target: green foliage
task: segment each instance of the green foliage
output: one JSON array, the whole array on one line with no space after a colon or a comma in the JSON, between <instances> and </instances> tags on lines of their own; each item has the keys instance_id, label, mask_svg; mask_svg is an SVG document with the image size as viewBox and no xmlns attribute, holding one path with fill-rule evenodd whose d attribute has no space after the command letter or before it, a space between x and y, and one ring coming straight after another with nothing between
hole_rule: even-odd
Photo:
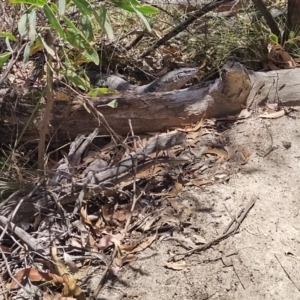
<instances>
[{"instance_id":1,"label":"green foliage","mask_svg":"<svg viewBox=\"0 0 300 300\"><path fill-rule=\"evenodd\" d=\"M10 58L11 54L10 52L7 52L0 54L0 68L2 68L3 64Z\"/></svg>"},{"instance_id":2,"label":"green foliage","mask_svg":"<svg viewBox=\"0 0 300 300\"><path fill-rule=\"evenodd\" d=\"M9 0L10 4L23 5L26 10L20 18L18 24L18 30L21 37L28 37L29 41L26 46L23 53L23 62L27 63L31 54L44 48L52 57L55 57L55 51L49 47L45 33L50 29L54 36L54 43L62 45L63 62L67 62L68 66L73 70L78 69L78 64L85 62L92 62L99 65L99 57L95 46L95 33L99 28L107 34L109 40L114 39L113 29L110 23L108 12L104 4L96 3L91 0L59 0L54 2L43 0ZM144 14L156 14L158 10L148 5L142 5L136 0L115 1L111 0L112 3L124 10L134 12L143 22L146 27L150 32L151 28ZM66 76L72 83L77 85L81 88L86 87L84 82L73 76ZM0 59L0 68L9 58L11 53L4 53ZM70 15L76 8L76 22L71 19ZM5 39L9 40L15 40L13 36L6 33ZM44 16L42 22L37 21L37 16ZM44 24L40 27L36 24ZM81 16L78 18L78 11ZM80 58L80 62L75 60Z\"/></svg>"},{"instance_id":3,"label":"green foliage","mask_svg":"<svg viewBox=\"0 0 300 300\"><path fill-rule=\"evenodd\" d=\"M93 97L97 97L101 95L116 94L118 94L118 92L113 90L107 89L109 88L94 88L96 89L92 89L88 92L87 96Z\"/></svg>"},{"instance_id":4,"label":"green foliage","mask_svg":"<svg viewBox=\"0 0 300 300\"><path fill-rule=\"evenodd\" d=\"M279 42L278 36L277 36L274 34L270 34L269 36L269 40L273 43L276 44L280 43Z\"/></svg>"},{"instance_id":5,"label":"green foliage","mask_svg":"<svg viewBox=\"0 0 300 300\"><path fill-rule=\"evenodd\" d=\"M85 89L89 88L89 83L87 82L82 78L76 74L77 73L71 70L67 70L62 72L62 76L63 74L67 80L71 83L83 90L87 90Z\"/></svg>"}]
</instances>

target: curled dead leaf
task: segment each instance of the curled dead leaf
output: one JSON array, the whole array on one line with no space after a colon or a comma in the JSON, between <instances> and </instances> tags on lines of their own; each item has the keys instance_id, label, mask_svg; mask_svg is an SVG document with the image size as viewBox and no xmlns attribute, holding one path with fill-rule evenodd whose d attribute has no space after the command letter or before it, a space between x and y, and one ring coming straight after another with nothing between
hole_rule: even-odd
<instances>
[{"instance_id":1,"label":"curled dead leaf","mask_svg":"<svg viewBox=\"0 0 300 300\"><path fill-rule=\"evenodd\" d=\"M20 284L25 285L28 279L32 282L45 282L47 281L57 283L65 283L64 278L58 275L51 273L45 272L41 272L34 268L24 268L26 269L19 270L14 276L15 278ZM8 289L18 289L19 287L15 281L10 282L7 286Z\"/></svg>"},{"instance_id":2,"label":"curled dead leaf","mask_svg":"<svg viewBox=\"0 0 300 300\"><path fill-rule=\"evenodd\" d=\"M188 268L188 266L186 262L176 263L167 262L165 265L165 267L170 268L168 269L179 270L183 270L187 268Z\"/></svg>"},{"instance_id":3,"label":"curled dead leaf","mask_svg":"<svg viewBox=\"0 0 300 300\"><path fill-rule=\"evenodd\" d=\"M268 46L268 56L267 54L269 68L272 70L284 69L288 69L295 68L296 64L294 60L287 51L285 51L281 45L277 44L271 44L271 42Z\"/></svg>"},{"instance_id":4,"label":"curled dead leaf","mask_svg":"<svg viewBox=\"0 0 300 300\"><path fill-rule=\"evenodd\" d=\"M194 179L196 180L191 180L192 184L198 187L203 185L212 184L213 182L212 180L202 179L204 180L200 180Z\"/></svg>"},{"instance_id":5,"label":"curled dead leaf","mask_svg":"<svg viewBox=\"0 0 300 300\"><path fill-rule=\"evenodd\" d=\"M279 110L281 111L273 112L275 113L265 114L259 115L260 119L261 118L273 119L281 117L285 115L285 111L283 110Z\"/></svg>"},{"instance_id":6,"label":"curled dead leaf","mask_svg":"<svg viewBox=\"0 0 300 300\"><path fill-rule=\"evenodd\" d=\"M155 241L157 237L156 234L154 235L143 242L138 246L131 251L131 254L140 252L144 250L148 247Z\"/></svg>"},{"instance_id":7,"label":"curled dead leaf","mask_svg":"<svg viewBox=\"0 0 300 300\"><path fill-rule=\"evenodd\" d=\"M228 156L228 154L226 150L215 148L211 148L213 149L208 149L204 151L203 150L203 154L211 154L216 155L218 156L218 160L221 161L227 160Z\"/></svg>"}]
</instances>

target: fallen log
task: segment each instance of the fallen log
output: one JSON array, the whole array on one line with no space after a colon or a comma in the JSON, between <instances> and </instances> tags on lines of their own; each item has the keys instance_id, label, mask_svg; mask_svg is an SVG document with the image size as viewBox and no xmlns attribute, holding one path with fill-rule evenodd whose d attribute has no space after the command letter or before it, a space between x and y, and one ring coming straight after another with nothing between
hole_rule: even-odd
<instances>
[{"instance_id":1,"label":"fallen log","mask_svg":"<svg viewBox=\"0 0 300 300\"><path fill-rule=\"evenodd\" d=\"M122 93L92 98L78 95L71 101L56 99L49 126L49 140L55 136L55 141L61 143L72 140L79 134L88 134L95 128L99 127L99 134L108 134L107 127L99 116L103 115L107 123L117 134L126 135L130 130L129 120L130 118L134 133L158 131L185 126L198 121L202 118L224 117L238 113L244 106L254 101L259 104L267 101L271 102L278 101L285 105L299 105L299 97L300 87L297 81L300 73L299 69L294 69L265 72L253 72L248 70L239 63L228 62L220 71L220 78L212 82L205 83L186 89L164 93L138 94L131 91L126 91ZM2 142L14 142L18 132L22 132L28 120L36 105L36 101L31 98L20 96L18 98L5 96L0 103L1 108L0 115L0 134ZM39 123L43 120L43 109L38 109L24 132L21 140L29 142L37 142ZM113 108L109 105L113 100L117 103L117 107Z\"/></svg>"}]
</instances>

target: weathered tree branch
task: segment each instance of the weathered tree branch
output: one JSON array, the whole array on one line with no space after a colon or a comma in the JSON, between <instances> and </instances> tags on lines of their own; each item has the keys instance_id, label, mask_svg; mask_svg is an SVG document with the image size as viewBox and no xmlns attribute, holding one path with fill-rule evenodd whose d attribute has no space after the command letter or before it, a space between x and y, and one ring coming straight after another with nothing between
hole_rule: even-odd
<instances>
[{"instance_id":1,"label":"weathered tree branch","mask_svg":"<svg viewBox=\"0 0 300 300\"><path fill-rule=\"evenodd\" d=\"M130 131L128 122L130 118L135 133L159 131L171 128L182 127L198 121L202 118L224 117L238 113L243 106L254 101L258 103L269 102L279 102L285 105L299 105L299 98L300 88L297 80L300 74L300 69L293 69L265 72L254 72L248 71L238 63L227 63L221 70L220 78L212 82L182 90L165 93L141 94L126 91L120 94L87 99L79 97L72 101L62 101L56 100L50 122L50 133L48 140L54 137L60 144L69 141L73 141L78 134L88 134L95 128L99 128L99 134L107 134L106 128L99 120L97 112L101 113L114 131L119 134L126 134ZM34 100L19 96L17 101L15 97L7 97L2 100L0 114L0 130L1 142L7 143L15 140L16 133L22 131L35 105ZM36 142L38 137L38 122L43 117L42 110L25 132L22 139L28 142ZM113 108L108 105L113 99L118 103L117 107ZM90 104L90 111L86 110Z\"/></svg>"}]
</instances>

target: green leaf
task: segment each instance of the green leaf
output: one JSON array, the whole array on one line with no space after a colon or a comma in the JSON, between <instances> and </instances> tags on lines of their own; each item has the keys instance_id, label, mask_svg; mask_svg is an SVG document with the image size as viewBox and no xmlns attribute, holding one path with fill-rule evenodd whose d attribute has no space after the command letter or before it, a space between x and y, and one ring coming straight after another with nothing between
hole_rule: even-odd
<instances>
[{"instance_id":1,"label":"green leaf","mask_svg":"<svg viewBox=\"0 0 300 300\"><path fill-rule=\"evenodd\" d=\"M274 34L270 34L269 37L270 41L274 43L274 44L278 44L278 37Z\"/></svg>"},{"instance_id":2,"label":"green leaf","mask_svg":"<svg viewBox=\"0 0 300 300\"><path fill-rule=\"evenodd\" d=\"M67 17L63 17L64 22L73 30L76 31L78 30L74 23L69 19Z\"/></svg>"},{"instance_id":3,"label":"green leaf","mask_svg":"<svg viewBox=\"0 0 300 300\"><path fill-rule=\"evenodd\" d=\"M81 19L81 24L83 33L89 42L94 40L93 29L92 25L88 16L84 15L83 15Z\"/></svg>"},{"instance_id":4,"label":"green leaf","mask_svg":"<svg viewBox=\"0 0 300 300\"><path fill-rule=\"evenodd\" d=\"M18 23L18 31L21 36L25 35L27 31L27 24L29 19L29 15L30 14L26 13L24 14L23 14Z\"/></svg>"},{"instance_id":5,"label":"green leaf","mask_svg":"<svg viewBox=\"0 0 300 300\"><path fill-rule=\"evenodd\" d=\"M118 103L116 99L113 100L109 103L106 105L112 108L116 108L118 105Z\"/></svg>"},{"instance_id":6,"label":"green leaf","mask_svg":"<svg viewBox=\"0 0 300 300\"><path fill-rule=\"evenodd\" d=\"M36 11L34 8L29 15L29 40L33 42L36 38Z\"/></svg>"},{"instance_id":7,"label":"green leaf","mask_svg":"<svg viewBox=\"0 0 300 300\"><path fill-rule=\"evenodd\" d=\"M6 53L1 53L0 56L0 68L2 68L3 64L8 60L11 55L11 53L9 52L4 52Z\"/></svg>"},{"instance_id":8,"label":"green leaf","mask_svg":"<svg viewBox=\"0 0 300 300\"><path fill-rule=\"evenodd\" d=\"M88 86L89 88L89 83L81 77L77 75L74 71L70 70L67 70L63 72L60 72L65 76L68 81L69 82L73 84L77 87L83 90L86 90Z\"/></svg>"},{"instance_id":9,"label":"green leaf","mask_svg":"<svg viewBox=\"0 0 300 300\"><path fill-rule=\"evenodd\" d=\"M107 18L107 11L104 5L100 5L99 10L100 8L100 16L97 11L94 10L93 13L96 20L100 26L103 31L108 35L109 40L113 40L114 39L114 35L112 27Z\"/></svg>"},{"instance_id":10,"label":"green leaf","mask_svg":"<svg viewBox=\"0 0 300 300\"><path fill-rule=\"evenodd\" d=\"M136 8L136 9L142 13L148 15L153 15L158 13L159 12L158 9L152 6L148 5L139 5L134 7Z\"/></svg>"},{"instance_id":11,"label":"green leaf","mask_svg":"<svg viewBox=\"0 0 300 300\"><path fill-rule=\"evenodd\" d=\"M53 49L48 46L45 40L41 37L40 38L41 40L43 45L46 50L53 58L55 57L55 53Z\"/></svg>"},{"instance_id":12,"label":"green leaf","mask_svg":"<svg viewBox=\"0 0 300 300\"><path fill-rule=\"evenodd\" d=\"M110 90L111 89L105 88L94 88L96 89L92 89L88 92L87 96L94 97L98 97L100 95L105 95L115 93Z\"/></svg>"},{"instance_id":13,"label":"green leaf","mask_svg":"<svg viewBox=\"0 0 300 300\"><path fill-rule=\"evenodd\" d=\"M134 10L129 2L130 1L124 1L114 0L116 1L112 1L115 5L123 9L124 10L131 11L129 12L134 12Z\"/></svg>"},{"instance_id":14,"label":"green leaf","mask_svg":"<svg viewBox=\"0 0 300 300\"><path fill-rule=\"evenodd\" d=\"M74 47L78 50L81 51L85 50L85 47L91 47L88 41L81 35L80 31L76 29L76 31L69 28L65 31L66 40Z\"/></svg>"},{"instance_id":15,"label":"green leaf","mask_svg":"<svg viewBox=\"0 0 300 300\"><path fill-rule=\"evenodd\" d=\"M66 0L59 0L58 6L59 16L62 17L64 16L66 7Z\"/></svg>"},{"instance_id":16,"label":"green leaf","mask_svg":"<svg viewBox=\"0 0 300 300\"><path fill-rule=\"evenodd\" d=\"M136 13L143 22L149 32L151 32L151 30L152 30L150 25L147 20L142 13L133 6L132 7Z\"/></svg>"},{"instance_id":17,"label":"green leaf","mask_svg":"<svg viewBox=\"0 0 300 300\"><path fill-rule=\"evenodd\" d=\"M82 55L83 55L88 59L93 62L97 65L99 64L99 57L97 52L83 36L80 31L74 31L68 28L65 32L66 40L74 47L79 51L83 51Z\"/></svg>"},{"instance_id":18,"label":"green leaf","mask_svg":"<svg viewBox=\"0 0 300 300\"><path fill-rule=\"evenodd\" d=\"M35 53L44 49L46 47L43 44L41 37L38 35L36 39L32 45L31 44L30 51L30 55L34 55Z\"/></svg>"},{"instance_id":19,"label":"green leaf","mask_svg":"<svg viewBox=\"0 0 300 300\"><path fill-rule=\"evenodd\" d=\"M295 32L294 31L290 31L289 35L289 39L294 39L295 37Z\"/></svg>"},{"instance_id":20,"label":"green leaf","mask_svg":"<svg viewBox=\"0 0 300 300\"><path fill-rule=\"evenodd\" d=\"M139 11L144 14L157 14L159 10L154 7L149 5L141 5L138 1L134 0L113 0L112 2L117 6L125 10L132 12L136 12L135 9Z\"/></svg>"},{"instance_id":21,"label":"green leaf","mask_svg":"<svg viewBox=\"0 0 300 300\"><path fill-rule=\"evenodd\" d=\"M56 30L60 36L60 37L64 38L64 33L63 29L60 24L50 7L49 8L48 4L45 4L43 7L44 12L52 28Z\"/></svg>"},{"instance_id":22,"label":"green leaf","mask_svg":"<svg viewBox=\"0 0 300 300\"><path fill-rule=\"evenodd\" d=\"M31 43L28 43L25 48L24 50L23 57L23 64L26 65L29 60L30 53L31 47Z\"/></svg>"},{"instance_id":23,"label":"green leaf","mask_svg":"<svg viewBox=\"0 0 300 300\"><path fill-rule=\"evenodd\" d=\"M73 0L73 1L77 7L83 15L89 15L93 14L93 9L88 1L84 0Z\"/></svg>"},{"instance_id":24,"label":"green leaf","mask_svg":"<svg viewBox=\"0 0 300 300\"><path fill-rule=\"evenodd\" d=\"M42 6L46 4L47 0L10 0L8 1L12 4L24 4L22 5L26 4L38 6Z\"/></svg>"},{"instance_id":25,"label":"green leaf","mask_svg":"<svg viewBox=\"0 0 300 300\"><path fill-rule=\"evenodd\" d=\"M2 37L7 38L11 41L17 41L17 39L11 34L13 33L7 32L1 32L0 35Z\"/></svg>"},{"instance_id":26,"label":"green leaf","mask_svg":"<svg viewBox=\"0 0 300 300\"><path fill-rule=\"evenodd\" d=\"M99 64L99 57L97 52L93 47L89 47L91 48L85 49L87 50L83 52L83 56L84 56L88 59L93 62L97 65Z\"/></svg>"},{"instance_id":27,"label":"green leaf","mask_svg":"<svg viewBox=\"0 0 300 300\"><path fill-rule=\"evenodd\" d=\"M8 50L11 52L13 52L13 50L10 43L10 41L6 36L5 41L7 47L7 51Z\"/></svg>"}]
</instances>

